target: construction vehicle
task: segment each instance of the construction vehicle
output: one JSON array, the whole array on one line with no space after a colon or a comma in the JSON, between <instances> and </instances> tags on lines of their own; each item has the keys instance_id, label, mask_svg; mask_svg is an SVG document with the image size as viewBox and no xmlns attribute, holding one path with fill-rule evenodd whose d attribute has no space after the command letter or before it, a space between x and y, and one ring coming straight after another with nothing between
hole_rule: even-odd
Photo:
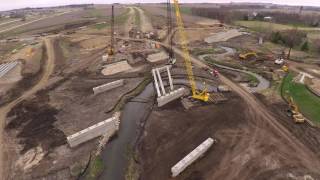
<instances>
[{"instance_id":1,"label":"construction vehicle","mask_svg":"<svg viewBox=\"0 0 320 180\"><path fill-rule=\"evenodd\" d=\"M257 54L254 52L249 52L247 53L239 54L239 58L245 60L253 58L257 58Z\"/></svg>"},{"instance_id":2,"label":"construction vehicle","mask_svg":"<svg viewBox=\"0 0 320 180\"><path fill-rule=\"evenodd\" d=\"M278 65L283 65L285 62L283 58L279 58L277 59L276 59L274 63Z\"/></svg>"},{"instance_id":3,"label":"construction vehicle","mask_svg":"<svg viewBox=\"0 0 320 180\"><path fill-rule=\"evenodd\" d=\"M299 109L297 105L294 101L292 97L290 97L289 99L288 97L289 108L291 108L287 110L288 117L289 116L293 118L291 119L293 119L295 123L303 123L305 122L305 118L304 117L299 111Z\"/></svg>"},{"instance_id":4,"label":"construction vehicle","mask_svg":"<svg viewBox=\"0 0 320 180\"><path fill-rule=\"evenodd\" d=\"M32 56L34 53L34 49L33 48L29 48L27 54L27 56Z\"/></svg>"},{"instance_id":5,"label":"construction vehicle","mask_svg":"<svg viewBox=\"0 0 320 180\"><path fill-rule=\"evenodd\" d=\"M210 70L210 75L211 73L214 77L218 77L219 75L219 74L218 70L214 69L211 71Z\"/></svg>"},{"instance_id":6,"label":"construction vehicle","mask_svg":"<svg viewBox=\"0 0 320 180\"><path fill-rule=\"evenodd\" d=\"M281 68L284 72L288 72L289 70L288 66L287 65L283 65Z\"/></svg>"},{"instance_id":7,"label":"construction vehicle","mask_svg":"<svg viewBox=\"0 0 320 180\"><path fill-rule=\"evenodd\" d=\"M114 5L112 5L112 9L111 22L111 37L110 44L108 48L107 53L109 56L113 56L115 52L114 47Z\"/></svg>"},{"instance_id":8,"label":"construction vehicle","mask_svg":"<svg viewBox=\"0 0 320 180\"><path fill-rule=\"evenodd\" d=\"M192 98L206 102L208 102L210 94L207 92L207 88L205 88L201 91L198 90L196 84L192 68L191 59L188 48L187 38L186 33L184 29L184 23L183 23L180 11L179 3L178 0L173 0L175 9L176 18L178 29L178 30L180 37L181 46L182 48L184 61L188 77L191 88L192 94Z\"/></svg>"}]
</instances>

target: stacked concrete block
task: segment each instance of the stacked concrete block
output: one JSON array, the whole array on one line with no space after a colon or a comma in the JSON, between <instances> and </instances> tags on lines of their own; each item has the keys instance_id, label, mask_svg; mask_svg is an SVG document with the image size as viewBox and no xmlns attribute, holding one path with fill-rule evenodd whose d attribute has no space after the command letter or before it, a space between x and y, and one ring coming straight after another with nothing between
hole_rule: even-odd
<instances>
[{"instance_id":1,"label":"stacked concrete block","mask_svg":"<svg viewBox=\"0 0 320 180\"><path fill-rule=\"evenodd\" d=\"M97 87L94 87L93 90L94 94L97 94L110 90L124 85L124 80L122 79L120 80L114 81L110 83L105 84Z\"/></svg>"},{"instance_id":2,"label":"stacked concrete block","mask_svg":"<svg viewBox=\"0 0 320 180\"><path fill-rule=\"evenodd\" d=\"M157 53L148 55L147 60L152 63L154 63L164 61L168 61L169 59L169 55L165 52L161 52Z\"/></svg>"},{"instance_id":3,"label":"stacked concrete block","mask_svg":"<svg viewBox=\"0 0 320 180\"><path fill-rule=\"evenodd\" d=\"M171 92L157 98L158 106L159 107L163 106L168 103L177 99L185 95L186 93L186 89L182 87L183 88L176 89L178 90L171 91Z\"/></svg>"},{"instance_id":4,"label":"stacked concrete block","mask_svg":"<svg viewBox=\"0 0 320 180\"><path fill-rule=\"evenodd\" d=\"M107 55L109 54L105 55L102 56L102 60L103 62L107 62L109 56Z\"/></svg>"},{"instance_id":5,"label":"stacked concrete block","mask_svg":"<svg viewBox=\"0 0 320 180\"><path fill-rule=\"evenodd\" d=\"M176 177L178 175L190 165L194 162L199 158L204 155L205 151L206 153L210 147L214 144L215 140L211 138L209 138L206 140L190 153L186 156L184 158L171 168L172 176L172 177Z\"/></svg>"},{"instance_id":6,"label":"stacked concrete block","mask_svg":"<svg viewBox=\"0 0 320 180\"><path fill-rule=\"evenodd\" d=\"M100 136L108 134L111 135L115 133L119 128L120 118L120 116L115 115L115 116L99 123L82 130L74 134L67 137L68 145L69 143L70 147L75 147L83 143Z\"/></svg>"}]
</instances>

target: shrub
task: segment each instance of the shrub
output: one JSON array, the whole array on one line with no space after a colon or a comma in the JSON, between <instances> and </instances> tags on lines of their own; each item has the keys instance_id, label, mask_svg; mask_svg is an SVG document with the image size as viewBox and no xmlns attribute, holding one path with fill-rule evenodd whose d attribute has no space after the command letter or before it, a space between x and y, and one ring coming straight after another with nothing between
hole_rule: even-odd
<instances>
[{"instance_id":1,"label":"shrub","mask_svg":"<svg viewBox=\"0 0 320 180\"><path fill-rule=\"evenodd\" d=\"M303 51L308 51L309 49L309 45L308 41L305 41L302 45L300 49Z\"/></svg>"},{"instance_id":2,"label":"shrub","mask_svg":"<svg viewBox=\"0 0 320 180\"><path fill-rule=\"evenodd\" d=\"M276 32L272 32L271 35L270 40L271 38L271 42L276 43L283 43L282 36L280 32L278 31Z\"/></svg>"}]
</instances>

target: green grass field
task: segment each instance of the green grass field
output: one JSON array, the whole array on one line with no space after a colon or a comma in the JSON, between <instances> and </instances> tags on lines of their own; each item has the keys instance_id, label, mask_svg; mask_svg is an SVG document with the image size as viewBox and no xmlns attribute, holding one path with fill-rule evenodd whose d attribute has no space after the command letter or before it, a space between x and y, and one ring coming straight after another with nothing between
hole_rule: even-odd
<instances>
[{"instance_id":1,"label":"green grass field","mask_svg":"<svg viewBox=\"0 0 320 180\"><path fill-rule=\"evenodd\" d=\"M305 85L296 83L292 81L292 80L294 76L292 73L289 73L287 77L283 80L282 95L285 96L288 94L293 97L294 100L298 106L301 112L309 119L314 121L315 122L320 123L320 98L315 95L309 91Z\"/></svg>"},{"instance_id":2,"label":"green grass field","mask_svg":"<svg viewBox=\"0 0 320 180\"><path fill-rule=\"evenodd\" d=\"M96 29L100 30L105 28L109 26L111 26L106 23L101 23L103 24L96 24L95 27Z\"/></svg>"},{"instance_id":3,"label":"green grass field","mask_svg":"<svg viewBox=\"0 0 320 180\"><path fill-rule=\"evenodd\" d=\"M129 9L125 9L127 10L123 13L119 15L115 16L115 25L120 25L124 24L127 20L129 16ZM111 17L107 17L105 18L107 22L106 23L96 24L92 26L95 29L101 30L102 29L109 28L111 27L110 23L111 21Z\"/></svg>"},{"instance_id":4,"label":"green grass field","mask_svg":"<svg viewBox=\"0 0 320 180\"><path fill-rule=\"evenodd\" d=\"M296 27L292 25L287 25L275 23L273 23L262 21L236 21L235 24L238 25L246 27L255 31L261 32L268 31L279 31L291 29ZM315 33L320 35L320 28L306 27L300 26L302 27L298 27L299 29L305 31Z\"/></svg>"},{"instance_id":5,"label":"green grass field","mask_svg":"<svg viewBox=\"0 0 320 180\"><path fill-rule=\"evenodd\" d=\"M188 14L192 14L191 8L189 7L180 7L180 9L181 13ZM174 8L173 9L174 11Z\"/></svg>"}]
</instances>

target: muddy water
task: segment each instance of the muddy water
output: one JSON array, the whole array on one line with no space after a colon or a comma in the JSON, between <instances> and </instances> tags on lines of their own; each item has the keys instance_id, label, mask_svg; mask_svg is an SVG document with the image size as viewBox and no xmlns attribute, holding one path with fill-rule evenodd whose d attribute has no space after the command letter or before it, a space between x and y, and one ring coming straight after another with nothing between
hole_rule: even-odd
<instances>
[{"instance_id":1,"label":"muddy water","mask_svg":"<svg viewBox=\"0 0 320 180\"><path fill-rule=\"evenodd\" d=\"M148 116L151 111L153 104L155 92L154 93L153 83L147 85L143 92L125 105L121 118L120 129L117 134L118 134L112 141L107 144L102 153L102 157L105 165L105 168L102 174L99 178L101 180L124 180L127 164L128 154L128 150L131 149L136 140L138 136L138 131L140 122L145 120Z\"/></svg>"}]
</instances>

